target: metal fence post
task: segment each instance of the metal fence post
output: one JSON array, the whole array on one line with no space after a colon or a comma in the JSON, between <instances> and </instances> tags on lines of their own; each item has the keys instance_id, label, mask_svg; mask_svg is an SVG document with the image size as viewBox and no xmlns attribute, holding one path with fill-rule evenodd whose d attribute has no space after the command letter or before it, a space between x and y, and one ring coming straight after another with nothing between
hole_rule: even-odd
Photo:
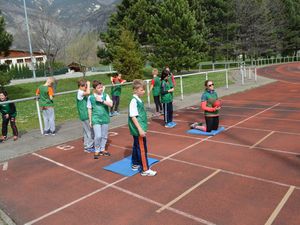
<instances>
[{"instance_id":1,"label":"metal fence post","mask_svg":"<svg viewBox=\"0 0 300 225\"><path fill-rule=\"evenodd\" d=\"M39 123L41 135L42 134L44 133L43 130L43 126L42 122L40 109L39 104L39 102L37 98L36 100L36 104L38 116Z\"/></svg>"},{"instance_id":2,"label":"metal fence post","mask_svg":"<svg viewBox=\"0 0 300 225\"><path fill-rule=\"evenodd\" d=\"M180 77L180 81L181 95L181 99L182 101L184 97L183 96L183 80L181 75Z\"/></svg>"},{"instance_id":3,"label":"metal fence post","mask_svg":"<svg viewBox=\"0 0 300 225\"><path fill-rule=\"evenodd\" d=\"M228 89L228 69L226 69L226 89Z\"/></svg>"},{"instance_id":4,"label":"metal fence post","mask_svg":"<svg viewBox=\"0 0 300 225\"><path fill-rule=\"evenodd\" d=\"M240 72L242 81L242 85L244 85L244 80L243 67L242 63L241 62L240 68Z\"/></svg>"},{"instance_id":5,"label":"metal fence post","mask_svg":"<svg viewBox=\"0 0 300 225\"><path fill-rule=\"evenodd\" d=\"M257 67L255 67L254 70L255 70L254 73L255 83L257 80Z\"/></svg>"},{"instance_id":6,"label":"metal fence post","mask_svg":"<svg viewBox=\"0 0 300 225\"><path fill-rule=\"evenodd\" d=\"M208 79L208 73L206 71L205 75L207 81Z\"/></svg>"},{"instance_id":7,"label":"metal fence post","mask_svg":"<svg viewBox=\"0 0 300 225\"><path fill-rule=\"evenodd\" d=\"M149 84L149 80L146 81L147 89L147 95L148 107L150 107L150 91Z\"/></svg>"}]
</instances>

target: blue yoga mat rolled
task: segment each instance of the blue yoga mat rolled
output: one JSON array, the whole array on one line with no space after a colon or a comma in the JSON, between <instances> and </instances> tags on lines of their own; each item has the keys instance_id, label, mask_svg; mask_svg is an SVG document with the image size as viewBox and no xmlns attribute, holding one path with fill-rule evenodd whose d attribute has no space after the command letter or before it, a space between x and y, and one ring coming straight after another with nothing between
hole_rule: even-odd
<instances>
[{"instance_id":1,"label":"blue yoga mat rolled","mask_svg":"<svg viewBox=\"0 0 300 225\"><path fill-rule=\"evenodd\" d=\"M127 156L129 157L124 158L121 160L113 163L107 166L103 167L103 169L119 174L125 176L132 176L140 172L138 171L133 171L131 168L131 156ZM159 160L152 158L148 158L148 160L149 166L150 166L158 162Z\"/></svg>"}]
</instances>

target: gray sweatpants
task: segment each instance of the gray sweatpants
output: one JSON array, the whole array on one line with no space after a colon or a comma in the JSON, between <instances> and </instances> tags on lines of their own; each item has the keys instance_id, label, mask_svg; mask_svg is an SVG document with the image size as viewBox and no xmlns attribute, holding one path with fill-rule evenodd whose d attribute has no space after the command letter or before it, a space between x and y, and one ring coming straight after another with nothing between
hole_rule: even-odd
<instances>
[{"instance_id":1,"label":"gray sweatpants","mask_svg":"<svg viewBox=\"0 0 300 225\"><path fill-rule=\"evenodd\" d=\"M90 126L89 124L89 120L84 120L86 121L82 121L83 129L84 146L85 149L92 148L94 145L93 134L93 130Z\"/></svg>"},{"instance_id":2,"label":"gray sweatpants","mask_svg":"<svg viewBox=\"0 0 300 225\"><path fill-rule=\"evenodd\" d=\"M108 124L101 124L103 125L95 124L97 125L93 125L94 135L94 142L95 152L100 152L105 150L105 148L108 136Z\"/></svg>"},{"instance_id":3,"label":"gray sweatpants","mask_svg":"<svg viewBox=\"0 0 300 225\"><path fill-rule=\"evenodd\" d=\"M55 119L54 108L52 107L47 108L42 110L43 111L44 127L44 131L49 131L54 132L55 130Z\"/></svg>"}]
</instances>

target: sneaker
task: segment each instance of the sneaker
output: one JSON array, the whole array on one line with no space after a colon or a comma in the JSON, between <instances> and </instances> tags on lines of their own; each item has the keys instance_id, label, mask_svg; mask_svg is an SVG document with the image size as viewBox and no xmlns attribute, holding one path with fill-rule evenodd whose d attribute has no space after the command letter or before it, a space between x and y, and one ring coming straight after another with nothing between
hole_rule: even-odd
<instances>
[{"instance_id":1,"label":"sneaker","mask_svg":"<svg viewBox=\"0 0 300 225\"><path fill-rule=\"evenodd\" d=\"M110 156L112 155L108 152L106 151L103 151L99 152L99 155L106 156Z\"/></svg>"},{"instance_id":2,"label":"sneaker","mask_svg":"<svg viewBox=\"0 0 300 225\"><path fill-rule=\"evenodd\" d=\"M50 132L49 130L46 131L45 132L44 130L43 135L47 136L51 133Z\"/></svg>"},{"instance_id":3,"label":"sneaker","mask_svg":"<svg viewBox=\"0 0 300 225\"><path fill-rule=\"evenodd\" d=\"M18 138L18 136L14 136L13 139L13 141L16 141Z\"/></svg>"},{"instance_id":4,"label":"sneaker","mask_svg":"<svg viewBox=\"0 0 300 225\"><path fill-rule=\"evenodd\" d=\"M1 136L0 141L1 142L3 142L7 140L7 137L5 136Z\"/></svg>"},{"instance_id":5,"label":"sneaker","mask_svg":"<svg viewBox=\"0 0 300 225\"><path fill-rule=\"evenodd\" d=\"M158 173L157 172L150 169L146 171L142 171L141 174L141 176L154 176Z\"/></svg>"},{"instance_id":6,"label":"sneaker","mask_svg":"<svg viewBox=\"0 0 300 225\"><path fill-rule=\"evenodd\" d=\"M131 167L133 171L137 171L140 167L140 165L133 165L135 164L131 165Z\"/></svg>"},{"instance_id":7,"label":"sneaker","mask_svg":"<svg viewBox=\"0 0 300 225\"><path fill-rule=\"evenodd\" d=\"M172 122L169 123L173 126L173 127L177 125L177 123L176 123L172 121Z\"/></svg>"},{"instance_id":8,"label":"sneaker","mask_svg":"<svg viewBox=\"0 0 300 225\"><path fill-rule=\"evenodd\" d=\"M109 115L111 118L113 115L113 113L110 112Z\"/></svg>"},{"instance_id":9,"label":"sneaker","mask_svg":"<svg viewBox=\"0 0 300 225\"><path fill-rule=\"evenodd\" d=\"M53 131L48 132L53 136L57 135L56 134L56 133L57 132Z\"/></svg>"},{"instance_id":10,"label":"sneaker","mask_svg":"<svg viewBox=\"0 0 300 225\"><path fill-rule=\"evenodd\" d=\"M114 111L113 115L116 116L120 114L118 111Z\"/></svg>"},{"instance_id":11,"label":"sneaker","mask_svg":"<svg viewBox=\"0 0 300 225\"><path fill-rule=\"evenodd\" d=\"M94 155L94 159L98 159L100 155L100 152L95 152Z\"/></svg>"},{"instance_id":12,"label":"sneaker","mask_svg":"<svg viewBox=\"0 0 300 225\"><path fill-rule=\"evenodd\" d=\"M171 123L168 123L164 125L166 126L164 127L169 128L173 128L175 126Z\"/></svg>"}]
</instances>

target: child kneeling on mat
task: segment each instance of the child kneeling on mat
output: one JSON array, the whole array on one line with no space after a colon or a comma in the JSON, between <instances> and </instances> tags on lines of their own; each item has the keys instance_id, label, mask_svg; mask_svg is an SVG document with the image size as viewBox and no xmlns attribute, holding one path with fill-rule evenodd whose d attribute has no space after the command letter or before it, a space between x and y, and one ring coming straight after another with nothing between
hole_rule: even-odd
<instances>
[{"instance_id":1,"label":"child kneeling on mat","mask_svg":"<svg viewBox=\"0 0 300 225\"><path fill-rule=\"evenodd\" d=\"M221 108L221 104L219 100L218 101L218 96L215 90L214 91L214 86L213 81L209 80L206 80L204 86L205 84L205 90L201 98L201 106L202 110L204 110L205 121L206 123L205 124L201 123L193 123L190 128L201 130L205 132L210 132L213 130L218 130L219 124L219 111Z\"/></svg>"},{"instance_id":2,"label":"child kneeling on mat","mask_svg":"<svg viewBox=\"0 0 300 225\"><path fill-rule=\"evenodd\" d=\"M144 107L144 104L141 98L145 93L145 84L143 80L138 79L133 81L133 91L134 93L130 102L129 107L129 111L128 124L130 133L133 137L132 158L132 170L140 170L142 176L155 176L157 172L150 169L148 161L147 152L146 134L148 127L147 114Z\"/></svg>"}]
</instances>

